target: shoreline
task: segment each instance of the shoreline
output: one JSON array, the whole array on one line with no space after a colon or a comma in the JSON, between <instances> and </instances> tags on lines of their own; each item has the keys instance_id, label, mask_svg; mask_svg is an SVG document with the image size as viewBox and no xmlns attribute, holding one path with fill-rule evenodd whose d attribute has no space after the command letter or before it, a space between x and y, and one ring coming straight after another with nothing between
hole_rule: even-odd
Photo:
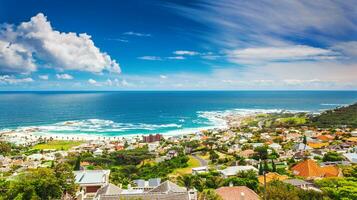
<instances>
[{"instance_id":1,"label":"shoreline","mask_svg":"<svg viewBox=\"0 0 357 200\"><path fill-rule=\"evenodd\" d=\"M95 133L65 133L61 134L48 132L41 130L41 126L35 126L21 127L13 129L4 129L0 130L0 135L1 137L11 141L22 140L28 140L29 143L37 141L41 138L47 140L53 139L54 140L81 141L93 141L97 140L104 141L121 141L131 139L140 138L145 135L160 134L165 138L187 135L196 135L209 130L219 129L223 130L232 127L238 127L244 119L253 117L259 114L277 113L290 112L288 113L309 112L309 111L274 109L229 109L231 110L213 111L197 111L198 118L203 118L208 120L213 125L208 125L200 127L190 128L190 127L181 129L171 130L164 132L142 133L128 134L118 135L104 135L99 132ZM57 124L69 124L74 121L64 121ZM51 124L48 126L52 126L55 124Z\"/></svg>"}]
</instances>

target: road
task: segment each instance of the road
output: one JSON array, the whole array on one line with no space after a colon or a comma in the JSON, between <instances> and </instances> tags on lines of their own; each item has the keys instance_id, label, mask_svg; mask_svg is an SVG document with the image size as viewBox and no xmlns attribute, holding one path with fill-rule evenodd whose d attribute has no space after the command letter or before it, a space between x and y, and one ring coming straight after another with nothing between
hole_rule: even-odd
<instances>
[{"instance_id":1,"label":"road","mask_svg":"<svg viewBox=\"0 0 357 200\"><path fill-rule=\"evenodd\" d=\"M208 164L208 162L200 157L194 154L192 154L192 158L193 157L199 161L200 163L201 168L203 166L207 166Z\"/></svg>"}]
</instances>

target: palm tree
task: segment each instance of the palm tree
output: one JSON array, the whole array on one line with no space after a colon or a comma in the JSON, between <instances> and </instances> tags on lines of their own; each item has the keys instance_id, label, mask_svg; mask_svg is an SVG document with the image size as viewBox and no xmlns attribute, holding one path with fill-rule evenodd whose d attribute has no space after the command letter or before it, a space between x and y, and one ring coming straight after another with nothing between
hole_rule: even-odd
<instances>
[{"instance_id":1,"label":"palm tree","mask_svg":"<svg viewBox=\"0 0 357 200\"><path fill-rule=\"evenodd\" d=\"M188 174L187 175L179 176L177 179L178 183L183 186L187 188L187 190L191 189L193 188L193 184L194 180L192 175Z\"/></svg>"}]
</instances>

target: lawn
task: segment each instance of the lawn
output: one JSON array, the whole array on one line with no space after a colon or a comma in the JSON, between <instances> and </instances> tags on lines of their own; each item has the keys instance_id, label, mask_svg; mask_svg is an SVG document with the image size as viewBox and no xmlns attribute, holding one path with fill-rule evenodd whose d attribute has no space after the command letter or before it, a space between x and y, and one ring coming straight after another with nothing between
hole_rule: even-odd
<instances>
[{"instance_id":1,"label":"lawn","mask_svg":"<svg viewBox=\"0 0 357 200\"><path fill-rule=\"evenodd\" d=\"M180 175L189 174L192 172L192 168L199 167L200 165L200 161L195 158L191 156L189 156L188 167L184 168L175 169L172 173L171 175L176 176Z\"/></svg>"},{"instance_id":2,"label":"lawn","mask_svg":"<svg viewBox=\"0 0 357 200\"><path fill-rule=\"evenodd\" d=\"M65 150L69 150L71 148L75 146L77 146L83 143L82 141L72 141L58 140L54 140L43 144L38 144L32 147L32 149L37 149L41 150L48 149Z\"/></svg>"}]
</instances>

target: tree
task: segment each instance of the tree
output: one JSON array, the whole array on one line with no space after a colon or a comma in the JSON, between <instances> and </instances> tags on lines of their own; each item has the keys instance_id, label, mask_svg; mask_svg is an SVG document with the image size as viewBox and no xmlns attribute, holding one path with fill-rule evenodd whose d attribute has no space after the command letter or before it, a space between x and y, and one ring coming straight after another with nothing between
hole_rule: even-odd
<instances>
[{"instance_id":1,"label":"tree","mask_svg":"<svg viewBox=\"0 0 357 200\"><path fill-rule=\"evenodd\" d=\"M319 180L315 181L316 185L319 186L322 191L330 198L336 200L342 200L357 199L357 178L326 178Z\"/></svg>"},{"instance_id":2,"label":"tree","mask_svg":"<svg viewBox=\"0 0 357 200\"><path fill-rule=\"evenodd\" d=\"M307 142L307 138L305 134L303 137L303 143L305 146L306 148Z\"/></svg>"},{"instance_id":3,"label":"tree","mask_svg":"<svg viewBox=\"0 0 357 200\"><path fill-rule=\"evenodd\" d=\"M15 180L11 181L9 188L6 194L5 193L6 199L37 200L42 200L59 199L62 195L63 191L61 186L52 169L44 168L40 168L35 170L24 173L17 176Z\"/></svg>"},{"instance_id":4,"label":"tree","mask_svg":"<svg viewBox=\"0 0 357 200\"><path fill-rule=\"evenodd\" d=\"M259 175L263 175L264 171L262 163L262 161L260 161L259 164Z\"/></svg>"},{"instance_id":5,"label":"tree","mask_svg":"<svg viewBox=\"0 0 357 200\"><path fill-rule=\"evenodd\" d=\"M60 163L54 166L54 173L64 193L67 193L73 196L75 193L77 189L77 185L75 183L75 177L73 173L69 164L65 163Z\"/></svg>"},{"instance_id":6,"label":"tree","mask_svg":"<svg viewBox=\"0 0 357 200\"><path fill-rule=\"evenodd\" d=\"M343 157L338 153L334 151L330 151L330 152L325 153L323 157L323 161L325 162L330 161L339 161L343 160Z\"/></svg>"},{"instance_id":7,"label":"tree","mask_svg":"<svg viewBox=\"0 0 357 200\"><path fill-rule=\"evenodd\" d=\"M273 159L271 160L272 164L272 171L275 172L276 172L276 166L274 160Z\"/></svg>"},{"instance_id":8,"label":"tree","mask_svg":"<svg viewBox=\"0 0 357 200\"><path fill-rule=\"evenodd\" d=\"M11 145L8 143L0 141L0 155L6 155L11 152Z\"/></svg>"},{"instance_id":9,"label":"tree","mask_svg":"<svg viewBox=\"0 0 357 200\"><path fill-rule=\"evenodd\" d=\"M269 172L269 170L270 172L269 167L266 159L264 162L264 172Z\"/></svg>"},{"instance_id":10,"label":"tree","mask_svg":"<svg viewBox=\"0 0 357 200\"><path fill-rule=\"evenodd\" d=\"M216 190L211 189L207 189L202 192L200 193L199 194L198 200L222 200L222 198L214 191Z\"/></svg>"},{"instance_id":11,"label":"tree","mask_svg":"<svg viewBox=\"0 0 357 200\"><path fill-rule=\"evenodd\" d=\"M266 146L259 146L255 148L254 151L257 152L257 153L259 157L259 159L264 160L268 158L268 150L267 152L268 147Z\"/></svg>"},{"instance_id":12,"label":"tree","mask_svg":"<svg viewBox=\"0 0 357 200\"><path fill-rule=\"evenodd\" d=\"M75 163L74 170L80 170L81 157L79 156L78 156Z\"/></svg>"},{"instance_id":13,"label":"tree","mask_svg":"<svg viewBox=\"0 0 357 200\"><path fill-rule=\"evenodd\" d=\"M215 161L216 163L219 157L219 155L213 150L212 150L209 152L210 156L209 155L210 160L214 163Z\"/></svg>"},{"instance_id":14,"label":"tree","mask_svg":"<svg viewBox=\"0 0 357 200\"><path fill-rule=\"evenodd\" d=\"M192 175L188 174L185 175L181 176L180 175L177 179L178 183L182 186L183 186L188 189L188 190L193 188L193 182L194 180Z\"/></svg>"}]
</instances>

